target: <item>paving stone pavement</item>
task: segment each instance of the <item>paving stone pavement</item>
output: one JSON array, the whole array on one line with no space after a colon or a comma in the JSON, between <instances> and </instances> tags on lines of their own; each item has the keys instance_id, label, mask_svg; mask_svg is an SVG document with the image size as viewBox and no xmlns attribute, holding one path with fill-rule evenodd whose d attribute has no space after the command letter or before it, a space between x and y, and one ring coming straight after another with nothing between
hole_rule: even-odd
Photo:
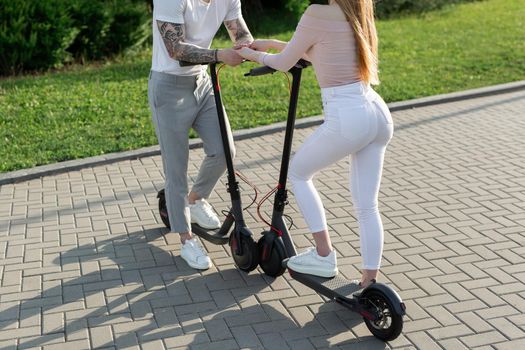
<instances>
[{"instance_id":1,"label":"paving stone pavement","mask_svg":"<svg viewBox=\"0 0 525 350\"><path fill-rule=\"evenodd\" d=\"M205 244L215 265L202 273L189 268L179 256L180 243L174 234L168 234L158 218L156 193L163 185L161 160L158 156L100 166L0 187L0 349L240 349L322 349L525 349L525 91L510 93L393 113L397 128L386 157L380 201L386 236L381 280L397 289L407 305L404 332L397 340L386 344L375 340L358 317L285 276L273 280L257 270L247 275L234 267L228 247ZM347 187L348 161L341 161L322 172L315 181L322 194L341 272L349 278L357 278L360 262L358 233ZM275 185L283 132L237 142L237 168L265 193ZM297 227L292 234L299 249L312 245L292 196L288 212ZM227 208L224 182L218 185L211 202L220 210ZM191 150L190 176L195 178L203 150ZM253 209L246 219L257 236L264 226L256 222ZM314 128L310 128L296 131L296 147ZM253 192L244 184L245 204ZM264 211L270 213L270 203Z\"/></svg>"}]
</instances>

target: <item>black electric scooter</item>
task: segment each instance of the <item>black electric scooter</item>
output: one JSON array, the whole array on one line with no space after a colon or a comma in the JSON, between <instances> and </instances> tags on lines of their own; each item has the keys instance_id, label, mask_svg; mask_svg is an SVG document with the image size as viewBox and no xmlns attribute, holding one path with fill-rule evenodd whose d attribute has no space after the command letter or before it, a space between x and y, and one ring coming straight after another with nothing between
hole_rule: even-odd
<instances>
[{"instance_id":1,"label":"black electric scooter","mask_svg":"<svg viewBox=\"0 0 525 350\"><path fill-rule=\"evenodd\" d=\"M239 185L233 165L231 153L231 147L226 125L226 117L221 97L216 64L211 62L210 67L210 71L220 128L221 136L226 159L228 176L227 190L230 194L232 206L219 229L211 230L203 228L196 224L192 224L192 233L214 244L219 245L229 243L234 261L238 268L247 272L254 270L257 266L259 262L258 244L253 240L253 234L247 226L244 220ZM166 227L170 228L169 220L166 203L165 190L163 189L158 192L158 202L160 217ZM233 233L229 234L232 225L234 225ZM187 63L183 65L192 65L192 63Z\"/></svg>"},{"instance_id":2,"label":"black electric scooter","mask_svg":"<svg viewBox=\"0 0 525 350\"><path fill-rule=\"evenodd\" d=\"M374 336L384 341L393 340L399 336L403 327L403 317L406 307L398 294L390 287L381 283L374 283L361 290L358 285L339 275L332 278L324 278L288 270L292 278L309 287L321 294L362 315L368 328ZM284 273L288 259L297 254L290 234L283 219L284 207L288 204L286 186L289 162L291 151L302 70L310 64L301 59L290 71L293 78L288 112L288 116L278 185L274 201L273 211L270 229L264 232L258 243L261 255L259 264L265 273L275 277ZM257 76L276 72L271 67L258 67L245 74L245 76Z\"/></svg>"}]
</instances>

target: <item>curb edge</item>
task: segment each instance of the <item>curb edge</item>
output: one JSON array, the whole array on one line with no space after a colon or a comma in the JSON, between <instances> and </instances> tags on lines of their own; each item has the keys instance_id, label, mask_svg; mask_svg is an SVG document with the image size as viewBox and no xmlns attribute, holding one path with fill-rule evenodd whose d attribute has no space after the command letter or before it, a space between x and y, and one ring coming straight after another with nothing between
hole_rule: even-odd
<instances>
[{"instance_id":1,"label":"curb edge","mask_svg":"<svg viewBox=\"0 0 525 350\"><path fill-rule=\"evenodd\" d=\"M131 160L160 154L160 147L156 145L135 150L111 153L103 155L45 165L4 173L0 173L0 186L7 184L17 183L47 176L116 162L126 160ZM437 95L397 102L389 103L388 106L391 112L447 103L513 92L525 89L525 80L451 93ZM233 132L234 140L242 140L274 133L284 130L286 126L286 122L280 122L250 129L244 129ZM322 115L298 119L296 123L296 128L305 128L321 124L323 119ZM202 147L202 141L198 138L190 140L189 148L193 149Z\"/></svg>"}]
</instances>

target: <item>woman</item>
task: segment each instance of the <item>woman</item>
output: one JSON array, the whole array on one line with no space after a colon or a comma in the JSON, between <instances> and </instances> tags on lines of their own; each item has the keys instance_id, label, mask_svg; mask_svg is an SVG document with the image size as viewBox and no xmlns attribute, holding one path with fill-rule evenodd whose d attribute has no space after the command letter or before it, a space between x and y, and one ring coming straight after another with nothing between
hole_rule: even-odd
<instances>
[{"instance_id":1,"label":"woman","mask_svg":"<svg viewBox=\"0 0 525 350\"><path fill-rule=\"evenodd\" d=\"M272 40L257 40L249 47L239 48L238 53L245 58L282 71L288 71L302 56L312 62L321 89L325 119L323 124L308 138L296 153L291 163L289 176L298 205L313 236L316 246L290 259L287 266L294 271L326 277L334 277L338 272L335 252L331 243L322 202L312 182L312 178L317 172L351 154L350 188L359 225L363 264L360 285L365 287L374 282L379 271L383 245L383 230L378 208L378 195L385 151L394 131L390 112L381 97L369 85L378 83L377 52L377 37L374 19L372 0L330 0L328 5L311 5L303 15L292 38L289 43ZM270 49L281 51L278 55L266 53Z\"/></svg>"}]
</instances>

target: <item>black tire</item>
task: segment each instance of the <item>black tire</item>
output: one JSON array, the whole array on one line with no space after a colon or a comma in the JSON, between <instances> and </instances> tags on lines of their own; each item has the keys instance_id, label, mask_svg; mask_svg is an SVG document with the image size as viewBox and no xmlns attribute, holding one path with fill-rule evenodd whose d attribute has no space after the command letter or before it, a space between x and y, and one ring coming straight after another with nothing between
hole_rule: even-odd
<instances>
[{"instance_id":1,"label":"black tire","mask_svg":"<svg viewBox=\"0 0 525 350\"><path fill-rule=\"evenodd\" d=\"M230 235L230 239L229 243L233 259L237 267L241 270L247 272L253 271L257 267L259 263L259 251L257 243L253 240L253 236L241 235L240 243L242 246L242 255L236 255L236 244L237 244L234 231Z\"/></svg>"},{"instance_id":2,"label":"black tire","mask_svg":"<svg viewBox=\"0 0 525 350\"><path fill-rule=\"evenodd\" d=\"M170 225L168 213L166 203L165 194L165 190L163 189L158 192L157 198L160 200L158 202L159 214L162 221L167 228L170 229Z\"/></svg>"},{"instance_id":3,"label":"black tire","mask_svg":"<svg viewBox=\"0 0 525 350\"><path fill-rule=\"evenodd\" d=\"M373 335L377 338L383 341L390 341L396 339L401 334L403 326L403 319L402 315L396 312L391 300L382 292L369 286L369 289L365 290L361 297L365 304L376 309L381 316L380 320L372 321L364 317L365 324Z\"/></svg>"},{"instance_id":4,"label":"black tire","mask_svg":"<svg viewBox=\"0 0 525 350\"><path fill-rule=\"evenodd\" d=\"M265 243L265 237L264 235L258 240L258 245L259 251L261 255L259 264L267 276L277 277L282 275L287 269L282 266L282 262L286 257L284 253L284 247L277 246L281 243L275 241L270 250L267 254L269 254L267 259L263 260L263 256Z\"/></svg>"}]
</instances>

